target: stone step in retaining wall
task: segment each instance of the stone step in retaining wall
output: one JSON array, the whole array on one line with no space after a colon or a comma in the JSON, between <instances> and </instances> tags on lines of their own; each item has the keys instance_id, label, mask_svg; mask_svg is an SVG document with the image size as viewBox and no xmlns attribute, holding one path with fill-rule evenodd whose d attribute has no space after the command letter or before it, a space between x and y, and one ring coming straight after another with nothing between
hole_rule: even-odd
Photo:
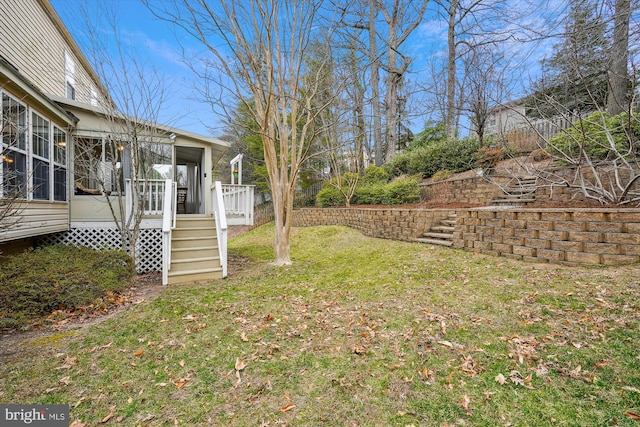
<instances>
[{"instance_id":1,"label":"stone step in retaining wall","mask_svg":"<svg viewBox=\"0 0 640 427\"><path fill-rule=\"evenodd\" d=\"M453 239L453 246L460 249L532 261L574 264L610 265L635 263L640 261L640 209L530 209L518 208L498 209L493 208L455 209L457 217ZM366 209L360 208L307 208L294 211L293 226L342 225L353 227L372 237L412 241L449 214L450 209L414 209L392 208Z\"/></svg>"}]
</instances>

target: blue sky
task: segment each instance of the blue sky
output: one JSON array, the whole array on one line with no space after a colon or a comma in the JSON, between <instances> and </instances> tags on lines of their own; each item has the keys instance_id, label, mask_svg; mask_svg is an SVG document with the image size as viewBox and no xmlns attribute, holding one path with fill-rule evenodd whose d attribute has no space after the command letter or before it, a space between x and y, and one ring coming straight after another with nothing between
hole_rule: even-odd
<instances>
[{"instance_id":1,"label":"blue sky","mask_svg":"<svg viewBox=\"0 0 640 427\"><path fill-rule=\"evenodd\" d=\"M180 48L172 29L171 25L154 17L146 7L138 0L106 0L113 6L118 16L118 27L123 37L131 46L142 61L158 70L165 77L168 100L164 105L159 121L188 131L209 136L221 136L222 132L218 119L211 111L211 106L196 100L197 96L194 86L196 82L192 72L183 62ZM97 0L50 0L52 4L74 38L81 48L86 37L86 28L78 11L82 7L88 7L90 13L95 10Z\"/></svg>"},{"instance_id":2,"label":"blue sky","mask_svg":"<svg viewBox=\"0 0 640 427\"><path fill-rule=\"evenodd\" d=\"M165 78L169 99L159 121L196 133L220 137L222 133L220 118L211 111L210 105L197 100L198 96L194 86L198 82L193 73L183 61L180 47L171 24L158 19L138 0L103 0L113 7L118 17L118 29L129 48L134 49L138 58L157 69ZM417 28L401 50L413 58L412 73L408 75L409 79L425 85L433 84L433 79L428 76L430 64L436 58L443 60L446 56L446 23L441 17L437 19L433 12L435 2L430 2L430 10L421 25ZM95 11L99 0L50 0L72 35L82 48L86 40L86 27L79 12L80 8L87 7L91 15L96 16ZM548 40L545 45L541 45L534 51L515 43L502 45L505 51L513 60L525 62L529 65L521 76L520 87L528 86L528 81L539 69L539 60L544 54L548 54L551 44ZM430 118L420 107L415 116L410 118L412 131L419 132ZM510 0L507 5L523 10L532 6L531 0ZM551 1L556 7L565 8ZM439 81L435 84L442 85L445 81ZM559 10L549 11L557 15ZM529 52L537 52L533 57ZM521 94L513 94L515 98ZM544 22L538 24L545 26Z\"/></svg>"}]
</instances>

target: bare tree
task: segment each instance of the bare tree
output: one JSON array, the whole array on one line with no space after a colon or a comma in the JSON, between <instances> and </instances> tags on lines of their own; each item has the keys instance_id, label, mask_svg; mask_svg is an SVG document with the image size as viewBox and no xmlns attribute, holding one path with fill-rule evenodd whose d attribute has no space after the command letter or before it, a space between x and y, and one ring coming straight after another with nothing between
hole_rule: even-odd
<instances>
[{"instance_id":1,"label":"bare tree","mask_svg":"<svg viewBox=\"0 0 640 427\"><path fill-rule=\"evenodd\" d=\"M422 21L428 4L428 0L422 0L418 2L413 1L393 0L392 4L385 4L381 1L381 12L384 17L387 28L386 39L386 63L385 68L388 74L386 85L385 108L386 152L385 160L389 161L396 152L398 147L397 123L398 119L398 91L403 83L404 76L411 62L410 58L400 52L400 48L410 35Z\"/></svg>"},{"instance_id":2,"label":"bare tree","mask_svg":"<svg viewBox=\"0 0 640 427\"><path fill-rule=\"evenodd\" d=\"M301 165L309 158L311 143L320 129L316 120L317 116L327 105L313 103L319 95L324 62L317 63L313 73L309 73L304 58L314 33L320 31L322 2L302 0L294 2L283 0L253 0L242 2L227 0L213 2L174 1L171 6L160 6L147 1L147 5L156 15L181 27L204 47L209 56L203 59L208 70L200 75L209 83L222 88L226 94L244 104L258 127L263 144L265 164L268 172L275 217L275 265L290 264L290 236L294 194Z\"/></svg>"},{"instance_id":3,"label":"bare tree","mask_svg":"<svg viewBox=\"0 0 640 427\"><path fill-rule=\"evenodd\" d=\"M377 45L377 39L376 20L378 13L378 0L369 0L368 10L369 59L371 68L370 73L371 101L373 116L373 133L375 160L375 164L379 166L383 164L383 150L381 110L380 93L380 78L379 76L380 62Z\"/></svg>"},{"instance_id":4,"label":"bare tree","mask_svg":"<svg viewBox=\"0 0 640 427\"><path fill-rule=\"evenodd\" d=\"M128 50L129 43L122 38L117 26L117 11L104 4L99 9L99 17L89 15L87 11L83 10L89 44L86 48L89 58L102 84L94 101L96 114L105 125L101 135L83 135L80 130L74 144L75 155L74 166L75 185L79 192L103 197L107 204L120 236L120 245L135 260L135 253L145 207L153 190L146 181L153 178L165 178L153 167L160 164L170 165L169 137L164 130L159 129L157 123L166 95L163 77L142 63L137 55Z\"/></svg>"},{"instance_id":5,"label":"bare tree","mask_svg":"<svg viewBox=\"0 0 640 427\"><path fill-rule=\"evenodd\" d=\"M447 22L447 53L446 62L443 66L446 72L433 72L435 79L444 79L446 83L444 91L436 94L440 103L444 103L440 108L443 112L442 116L447 128L447 133L450 138L457 137L462 107L467 103L465 92L466 84L465 67L459 68L459 62L469 55L474 56L474 50L501 43L513 36L506 26L499 25L507 18L507 9L503 7L505 0L437 0L436 2L440 7L440 17Z\"/></svg>"},{"instance_id":6,"label":"bare tree","mask_svg":"<svg viewBox=\"0 0 640 427\"><path fill-rule=\"evenodd\" d=\"M504 56L498 52L495 45L485 45L475 49L466 56L463 61L467 91L464 108L469 117L472 131L477 135L480 147L486 146L485 135L488 122L492 113L492 108L502 103L509 85L507 69L508 65L504 60Z\"/></svg>"}]
</instances>

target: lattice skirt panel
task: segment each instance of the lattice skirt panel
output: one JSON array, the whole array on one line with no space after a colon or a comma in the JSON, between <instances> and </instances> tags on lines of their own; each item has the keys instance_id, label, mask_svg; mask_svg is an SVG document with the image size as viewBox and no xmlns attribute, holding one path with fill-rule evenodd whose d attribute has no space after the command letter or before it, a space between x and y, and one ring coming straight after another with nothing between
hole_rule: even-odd
<instances>
[{"instance_id":1,"label":"lattice skirt panel","mask_svg":"<svg viewBox=\"0 0 640 427\"><path fill-rule=\"evenodd\" d=\"M38 242L39 246L43 246L57 244L70 244L90 247L97 250L106 249L120 249L120 234L116 228L75 228L65 232L51 234L41 237ZM136 269L137 273L146 273L152 271L162 271L162 233L161 229L141 229L136 246Z\"/></svg>"}]
</instances>

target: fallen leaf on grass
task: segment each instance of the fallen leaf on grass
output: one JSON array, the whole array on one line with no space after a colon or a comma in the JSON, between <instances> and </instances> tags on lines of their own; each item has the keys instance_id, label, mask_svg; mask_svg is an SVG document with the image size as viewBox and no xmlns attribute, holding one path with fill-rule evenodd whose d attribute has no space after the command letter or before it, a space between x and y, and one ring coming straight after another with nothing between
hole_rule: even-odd
<instances>
[{"instance_id":1,"label":"fallen leaf on grass","mask_svg":"<svg viewBox=\"0 0 640 427\"><path fill-rule=\"evenodd\" d=\"M461 369L464 375L468 376L473 377L478 374L478 368L479 368L477 363L473 358L472 356L467 356L463 362Z\"/></svg>"},{"instance_id":2,"label":"fallen leaf on grass","mask_svg":"<svg viewBox=\"0 0 640 427\"><path fill-rule=\"evenodd\" d=\"M637 414L629 411L626 411L624 414L628 417L635 420L640 420L640 415Z\"/></svg>"},{"instance_id":3,"label":"fallen leaf on grass","mask_svg":"<svg viewBox=\"0 0 640 427\"><path fill-rule=\"evenodd\" d=\"M77 420L74 420L70 425L69 427L85 427L85 424Z\"/></svg>"},{"instance_id":4,"label":"fallen leaf on grass","mask_svg":"<svg viewBox=\"0 0 640 427\"><path fill-rule=\"evenodd\" d=\"M143 354L144 354L144 350L138 350L133 353L134 356L139 357Z\"/></svg>"},{"instance_id":5,"label":"fallen leaf on grass","mask_svg":"<svg viewBox=\"0 0 640 427\"><path fill-rule=\"evenodd\" d=\"M249 340L245 332L242 332L241 335L241 339L243 342L247 342Z\"/></svg>"},{"instance_id":6,"label":"fallen leaf on grass","mask_svg":"<svg viewBox=\"0 0 640 427\"><path fill-rule=\"evenodd\" d=\"M182 388L189 380L189 378L182 378L175 382L174 384L178 390Z\"/></svg>"},{"instance_id":7,"label":"fallen leaf on grass","mask_svg":"<svg viewBox=\"0 0 640 427\"><path fill-rule=\"evenodd\" d=\"M501 385L503 385L506 383L506 379L502 373L499 373L494 379L495 381Z\"/></svg>"},{"instance_id":8,"label":"fallen leaf on grass","mask_svg":"<svg viewBox=\"0 0 640 427\"><path fill-rule=\"evenodd\" d=\"M115 414L112 412L111 412L101 420L101 423L106 423L113 418Z\"/></svg>"},{"instance_id":9,"label":"fallen leaf on grass","mask_svg":"<svg viewBox=\"0 0 640 427\"><path fill-rule=\"evenodd\" d=\"M368 351L367 350L366 347L357 345L354 345L353 350L354 353L359 355L364 354Z\"/></svg>"},{"instance_id":10,"label":"fallen leaf on grass","mask_svg":"<svg viewBox=\"0 0 640 427\"><path fill-rule=\"evenodd\" d=\"M282 413L283 412L287 412L295 408L297 406L291 402L280 409Z\"/></svg>"},{"instance_id":11,"label":"fallen leaf on grass","mask_svg":"<svg viewBox=\"0 0 640 427\"><path fill-rule=\"evenodd\" d=\"M470 397L466 394L465 394L461 403L462 406L465 411L466 411L467 415L471 415L470 407L469 406L471 402Z\"/></svg>"},{"instance_id":12,"label":"fallen leaf on grass","mask_svg":"<svg viewBox=\"0 0 640 427\"><path fill-rule=\"evenodd\" d=\"M247 366L246 363L238 358L236 358L235 365L235 369L236 371L240 371L244 369Z\"/></svg>"}]
</instances>

